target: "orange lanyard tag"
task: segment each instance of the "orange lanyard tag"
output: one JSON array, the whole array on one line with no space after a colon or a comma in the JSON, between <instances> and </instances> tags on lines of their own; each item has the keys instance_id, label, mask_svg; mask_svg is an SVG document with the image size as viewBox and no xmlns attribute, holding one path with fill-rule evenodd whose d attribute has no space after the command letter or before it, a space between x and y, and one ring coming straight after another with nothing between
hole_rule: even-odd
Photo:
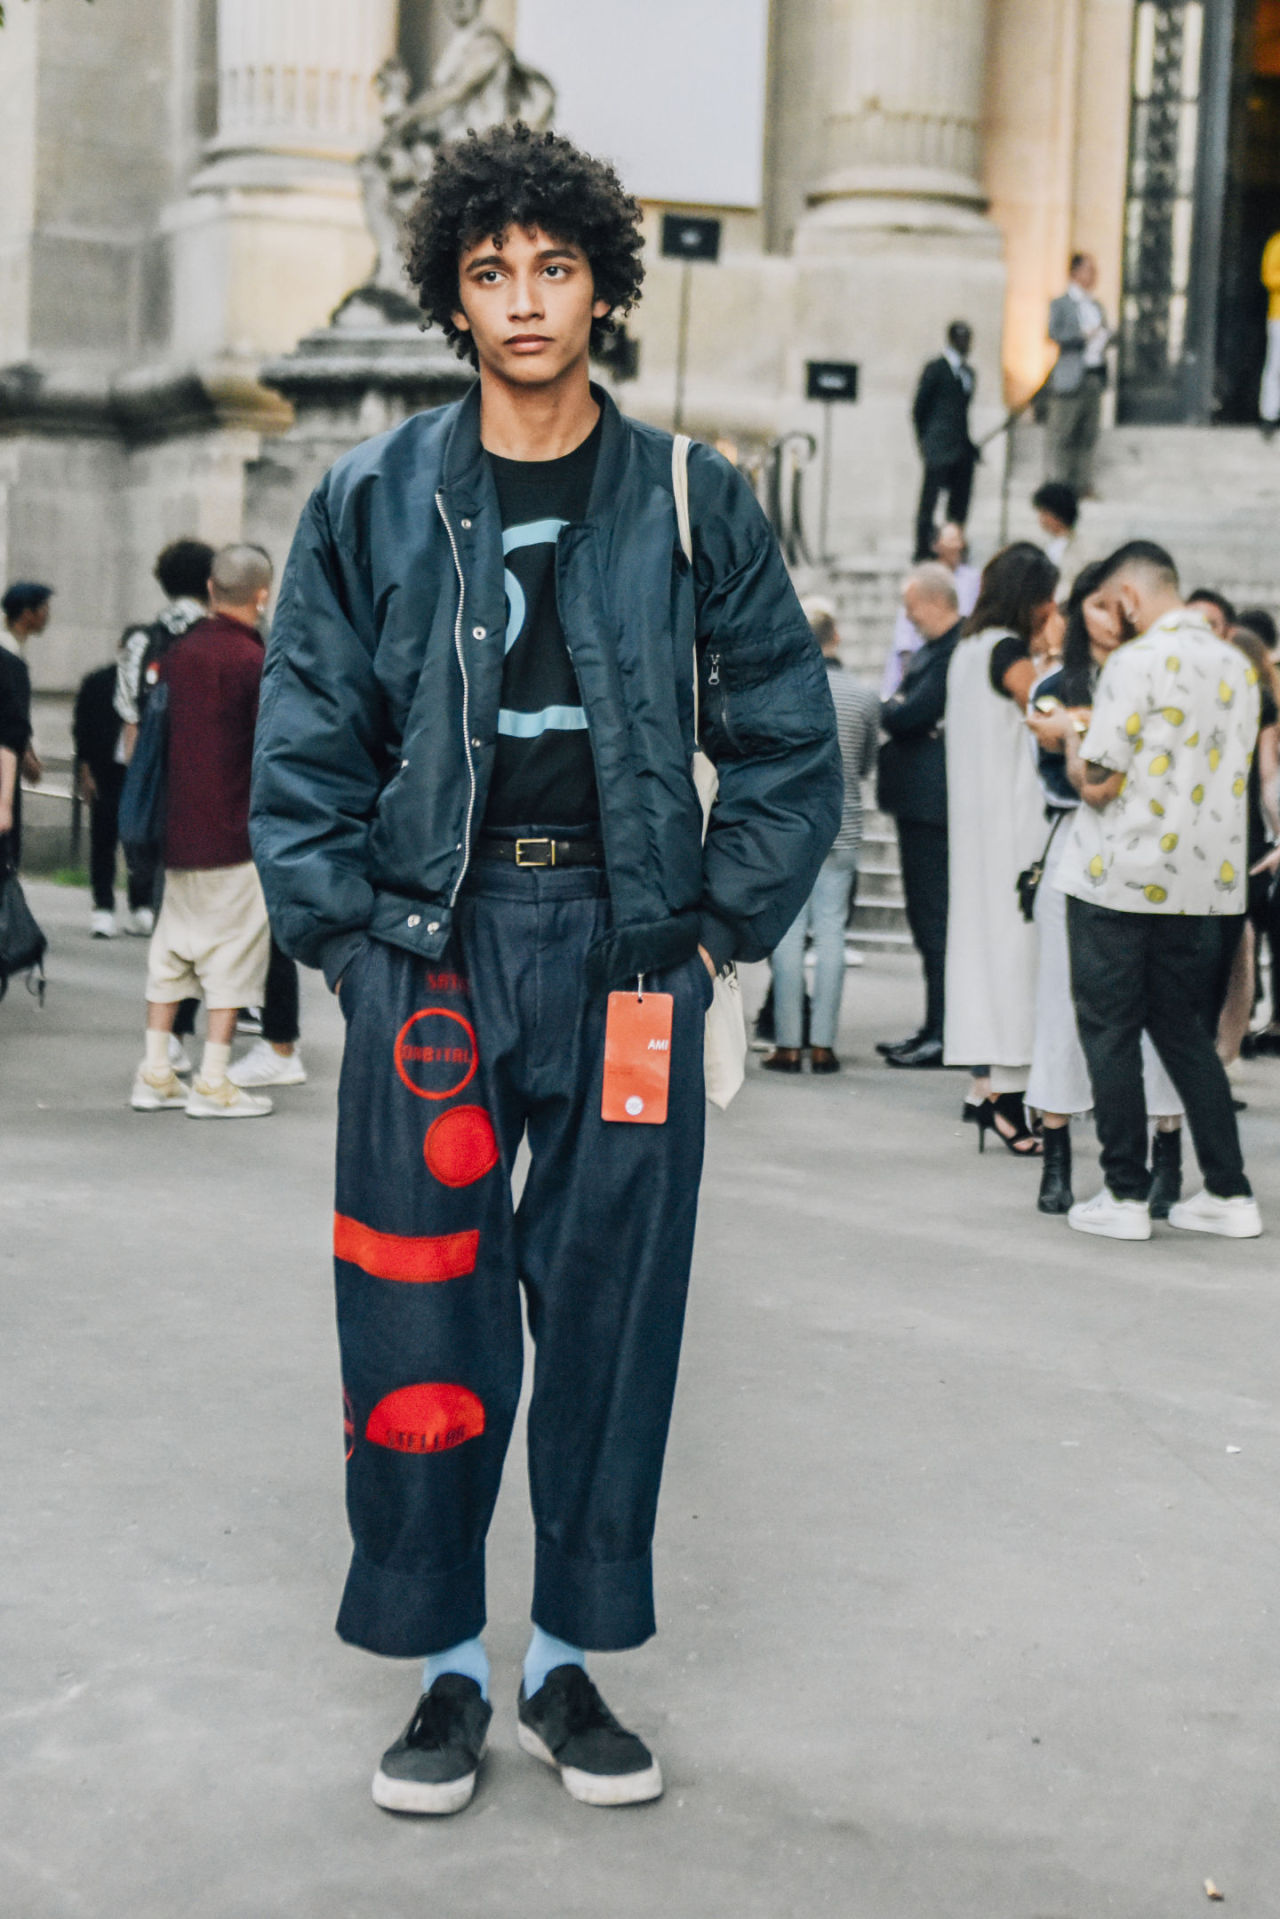
<instances>
[{"instance_id":1,"label":"orange lanyard tag","mask_svg":"<svg viewBox=\"0 0 1280 1919\"><path fill-rule=\"evenodd\" d=\"M606 1121L659 1125L666 1122L673 1018L673 996L667 993L639 991L612 992L608 999L602 1103L602 1118Z\"/></svg>"}]
</instances>

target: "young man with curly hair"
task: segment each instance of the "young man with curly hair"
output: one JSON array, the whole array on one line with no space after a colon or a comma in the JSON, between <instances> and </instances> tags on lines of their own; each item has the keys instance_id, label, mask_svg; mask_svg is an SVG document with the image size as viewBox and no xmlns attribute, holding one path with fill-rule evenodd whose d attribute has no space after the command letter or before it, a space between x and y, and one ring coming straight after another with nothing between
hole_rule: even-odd
<instances>
[{"instance_id":1,"label":"young man with curly hair","mask_svg":"<svg viewBox=\"0 0 1280 1919\"><path fill-rule=\"evenodd\" d=\"M586 1804L621 1805L658 1796L659 1764L611 1715L585 1671L585 1651L636 1647L654 1632L651 1544L681 1337L703 1147L703 1024L718 968L769 953L805 900L840 819L842 780L824 668L764 517L737 472L704 446L689 458L693 567L678 532L671 436L627 419L589 378L589 349L640 297L640 212L611 169L557 137L516 126L469 137L440 156L411 221L409 269L425 311L480 373L466 399L408 421L340 459L305 508L283 585L266 670L255 774L254 842L279 942L338 989L348 1028L340 1095L335 1251L354 1555L337 1625L344 1639L383 1655L425 1657L424 1697L373 1781L376 1802L395 1811L451 1813L470 1799L489 1726L484 1550L523 1373L521 1289L536 1353L527 1443L537 1544L531 1639L518 1702L518 1740ZM665 1121L604 1117L609 1000L670 1019ZM692 768L697 670L702 736L721 780L705 843ZM522 1140L530 1157L518 1206L511 1185Z\"/></svg>"}]
</instances>

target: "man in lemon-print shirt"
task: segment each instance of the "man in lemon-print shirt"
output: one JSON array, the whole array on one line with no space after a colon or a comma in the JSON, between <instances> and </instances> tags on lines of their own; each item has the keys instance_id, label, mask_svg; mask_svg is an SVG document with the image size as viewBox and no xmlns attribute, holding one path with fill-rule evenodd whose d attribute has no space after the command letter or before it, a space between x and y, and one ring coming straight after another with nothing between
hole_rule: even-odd
<instances>
[{"instance_id":1,"label":"man in lemon-print shirt","mask_svg":"<svg viewBox=\"0 0 1280 1919\"><path fill-rule=\"evenodd\" d=\"M1244 653L1218 639L1203 619L1183 606L1170 555L1149 541L1133 541L1110 557L1101 587L1128 639L1104 666L1085 737L1068 726L1063 734L1068 771L1082 798L1056 880L1067 896L1073 996L1094 1097L1105 1185L1096 1198L1073 1207L1068 1222L1076 1229L1118 1238L1149 1239L1147 1132L1139 1040L1146 1028L1182 1100L1205 1182L1204 1191L1172 1207L1170 1225L1234 1237L1256 1237L1262 1226L1244 1170L1230 1088L1213 1042L1224 917L1244 914L1247 878L1247 782L1260 722L1257 676Z\"/></svg>"}]
</instances>

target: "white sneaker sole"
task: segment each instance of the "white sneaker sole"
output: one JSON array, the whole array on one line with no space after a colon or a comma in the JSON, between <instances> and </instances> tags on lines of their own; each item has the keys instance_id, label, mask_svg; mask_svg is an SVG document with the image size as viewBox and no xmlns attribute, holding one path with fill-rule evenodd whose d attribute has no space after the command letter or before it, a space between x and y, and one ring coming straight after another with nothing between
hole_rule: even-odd
<instances>
[{"instance_id":1,"label":"white sneaker sole","mask_svg":"<svg viewBox=\"0 0 1280 1919\"><path fill-rule=\"evenodd\" d=\"M1168 1223L1178 1229L1237 1239L1255 1238L1261 1236L1263 1230L1260 1216L1255 1212L1249 1215L1208 1218L1192 1214L1189 1218L1180 1204L1175 1204L1169 1213Z\"/></svg>"},{"instance_id":2,"label":"white sneaker sole","mask_svg":"<svg viewBox=\"0 0 1280 1919\"><path fill-rule=\"evenodd\" d=\"M1080 1217L1069 1211L1068 1224L1074 1230L1096 1236L1129 1241L1149 1241L1152 1237L1151 1220L1142 1221L1125 1219Z\"/></svg>"},{"instance_id":3,"label":"white sneaker sole","mask_svg":"<svg viewBox=\"0 0 1280 1919\"><path fill-rule=\"evenodd\" d=\"M236 1069L232 1067L227 1076L232 1083L244 1090L255 1090L265 1087L285 1087L301 1085L307 1083L307 1074L304 1069L290 1074L262 1076L246 1074L242 1076Z\"/></svg>"},{"instance_id":4,"label":"white sneaker sole","mask_svg":"<svg viewBox=\"0 0 1280 1919\"><path fill-rule=\"evenodd\" d=\"M479 1766L476 1770L458 1779L437 1784L430 1784L395 1778L387 1775L379 1768L372 1782L372 1798L379 1807L388 1811L431 1816L446 1816L459 1812L469 1804L474 1794Z\"/></svg>"},{"instance_id":5,"label":"white sneaker sole","mask_svg":"<svg viewBox=\"0 0 1280 1919\"><path fill-rule=\"evenodd\" d=\"M188 1102L184 1109L189 1117L198 1120L241 1120L270 1116L273 1109L269 1103L264 1107L205 1105L196 1106Z\"/></svg>"},{"instance_id":6,"label":"white sneaker sole","mask_svg":"<svg viewBox=\"0 0 1280 1919\"><path fill-rule=\"evenodd\" d=\"M134 1093L129 1100L132 1110L142 1112L153 1112L166 1111L185 1112L187 1108L186 1096L170 1099L161 1099L154 1096Z\"/></svg>"},{"instance_id":7,"label":"white sneaker sole","mask_svg":"<svg viewBox=\"0 0 1280 1919\"><path fill-rule=\"evenodd\" d=\"M539 1736L522 1721L517 1721L518 1744L525 1753L558 1772L565 1788L571 1796L581 1803L600 1807L614 1807L647 1802L660 1798L664 1789L660 1766L656 1760L642 1772L619 1775L597 1775L561 1765Z\"/></svg>"}]
</instances>

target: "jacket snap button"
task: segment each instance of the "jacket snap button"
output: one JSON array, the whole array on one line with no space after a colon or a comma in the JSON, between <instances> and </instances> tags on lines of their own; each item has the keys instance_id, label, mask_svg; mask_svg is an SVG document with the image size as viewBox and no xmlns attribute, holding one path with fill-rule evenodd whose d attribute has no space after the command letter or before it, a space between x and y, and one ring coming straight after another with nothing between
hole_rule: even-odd
<instances>
[{"instance_id":1,"label":"jacket snap button","mask_svg":"<svg viewBox=\"0 0 1280 1919\"><path fill-rule=\"evenodd\" d=\"M470 518L463 518L460 523L463 530L470 530L472 526L472 522Z\"/></svg>"},{"instance_id":2,"label":"jacket snap button","mask_svg":"<svg viewBox=\"0 0 1280 1919\"><path fill-rule=\"evenodd\" d=\"M430 922L427 929L429 933L433 934L439 931L439 922Z\"/></svg>"},{"instance_id":3,"label":"jacket snap button","mask_svg":"<svg viewBox=\"0 0 1280 1919\"><path fill-rule=\"evenodd\" d=\"M471 744L473 748L478 749L482 747L482 739L474 735L471 740Z\"/></svg>"},{"instance_id":4,"label":"jacket snap button","mask_svg":"<svg viewBox=\"0 0 1280 1919\"><path fill-rule=\"evenodd\" d=\"M413 914L408 917L407 923L409 927L417 927L421 921L421 915Z\"/></svg>"},{"instance_id":5,"label":"jacket snap button","mask_svg":"<svg viewBox=\"0 0 1280 1919\"><path fill-rule=\"evenodd\" d=\"M486 629L482 626L477 626L473 628L473 638L478 641L483 640L486 636Z\"/></svg>"}]
</instances>

